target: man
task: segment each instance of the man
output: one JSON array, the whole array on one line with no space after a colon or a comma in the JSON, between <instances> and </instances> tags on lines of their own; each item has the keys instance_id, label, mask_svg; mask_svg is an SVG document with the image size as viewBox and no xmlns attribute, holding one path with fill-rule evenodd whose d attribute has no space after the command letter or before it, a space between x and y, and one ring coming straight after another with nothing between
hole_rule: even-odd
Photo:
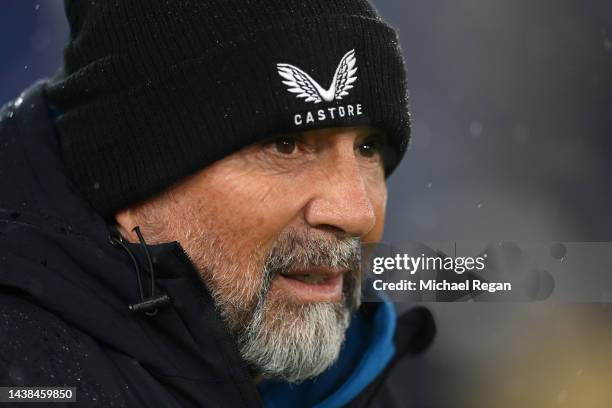
<instances>
[{"instance_id":1,"label":"man","mask_svg":"<svg viewBox=\"0 0 612 408\"><path fill-rule=\"evenodd\" d=\"M85 406L388 406L394 394L386 380L397 362L423 350L433 338L433 323L427 310L417 308L397 320L389 302L361 303L360 243L379 241L383 228L387 193L385 180L404 154L409 134L405 74L395 32L384 23L368 2L354 0L284 1L66 1L71 37L65 51L63 69L51 79L34 85L3 110L0 125L0 361L2 386L76 386L77 401Z\"/></svg>"}]
</instances>

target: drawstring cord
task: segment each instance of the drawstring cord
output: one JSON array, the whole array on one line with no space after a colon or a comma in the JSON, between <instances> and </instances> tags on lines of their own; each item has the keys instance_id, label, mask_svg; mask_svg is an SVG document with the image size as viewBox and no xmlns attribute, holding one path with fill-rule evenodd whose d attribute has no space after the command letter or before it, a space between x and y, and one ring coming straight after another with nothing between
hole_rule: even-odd
<instances>
[{"instance_id":1,"label":"drawstring cord","mask_svg":"<svg viewBox=\"0 0 612 408\"><path fill-rule=\"evenodd\" d=\"M141 232L139 227L137 226L132 229L136 234L145 252L149 268L151 276L151 293L150 297L153 298L155 294L155 275L151 256L147 245Z\"/></svg>"},{"instance_id":2,"label":"drawstring cord","mask_svg":"<svg viewBox=\"0 0 612 408\"><path fill-rule=\"evenodd\" d=\"M141 302L144 301L144 293L142 284L140 268L136 259L131 250L127 246L124 242L122 238L111 234L110 238L112 243L121 247L129 256L131 260L135 270L136 274L139 292L139 298Z\"/></svg>"},{"instance_id":3,"label":"drawstring cord","mask_svg":"<svg viewBox=\"0 0 612 408\"><path fill-rule=\"evenodd\" d=\"M149 269L151 280L151 289L149 298L145 298L140 269L138 262L132 251L126 244L123 238L118 231L113 230L109 236L110 244L117 245L125 251L129 256L134 267L136 274L138 288L139 302L137 303L128 305L129 309L134 312L143 312L148 316L155 316L158 312L158 308L170 302L169 296L165 294L155 296L155 273L151 256L146 243L138 226L132 229L136 234L145 252Z\"/></svg>"}]
</instances>

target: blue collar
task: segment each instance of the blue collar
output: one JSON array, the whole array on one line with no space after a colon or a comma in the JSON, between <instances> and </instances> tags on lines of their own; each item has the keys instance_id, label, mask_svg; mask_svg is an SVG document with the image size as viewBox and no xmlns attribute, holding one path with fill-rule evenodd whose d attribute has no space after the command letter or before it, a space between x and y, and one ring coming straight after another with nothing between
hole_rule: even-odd
<instances>
[{"instance_id":1,"label":"blue collar","mask_svg":"<svg viewBox=\"0 0 612 408\"><path fill-rule=\"evenodd\" d=\"M373 381L384 369L392 358L395 352L393 340L396 324L396 315L395 310L391 302L385 299L378 307L375 312L374 317L370 320L361 313L355 313L352 318L350 326L346 334L346 339L336 363L316 378L304 381L298 384L291 384L281 381L265 381L258 385L265 407L272 408L290 406L294 408L310 407L323 408L339 407L351 401Z\"/></svg>"}]
</instances>

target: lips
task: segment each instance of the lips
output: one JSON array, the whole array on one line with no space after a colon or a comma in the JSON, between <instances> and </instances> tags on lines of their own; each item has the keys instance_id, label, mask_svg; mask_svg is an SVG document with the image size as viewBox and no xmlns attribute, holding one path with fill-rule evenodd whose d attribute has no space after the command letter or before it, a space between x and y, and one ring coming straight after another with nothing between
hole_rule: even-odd
<instances>
[{"instance_id":1,"label":"lips","mask_svg":"<svg viewBox=\"0 0 612 408\"><path fill-rule=\"evenodd\" d=\"M283 291L298 303L326 302L335 302L340 300L342 296L343 280L343 275L347 269L335 268L319 267L306 269L289 271L278 275L273 284Z\"/></svg>"},{"instance_id":2,"label":"lips","mask_svg":"<svg viewBox=\"0 0 612 408\"><path fill-rule=\"evenodd\" d=\"M315 283L324 281L327 279L335 277L343 274L347 270L340 268L318 267L317 268L313 268L297 270L293 270L286 272L282 272L281 275L290 279L294 279L310 283Z\"/></svg>"}]
</instances>

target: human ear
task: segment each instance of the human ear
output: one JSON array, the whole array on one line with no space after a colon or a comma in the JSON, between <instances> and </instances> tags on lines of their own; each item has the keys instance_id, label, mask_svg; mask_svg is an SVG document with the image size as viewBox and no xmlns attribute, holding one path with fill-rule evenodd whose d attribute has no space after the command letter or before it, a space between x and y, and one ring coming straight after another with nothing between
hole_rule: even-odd
<instances>
[{"instance_id":1,"label":"human ear","mask_svg":"<svg viewBox=\"0 0 612 408\"><path fill-rule=\"evenodd\" d=\"M116 226L123 238L130 242L135 243L139 242L138 238L133 231L133 229L137 224L135 219L133 213L130 208L126 208L118 211L115 215Z\"/></svg>"}]
</instances>

